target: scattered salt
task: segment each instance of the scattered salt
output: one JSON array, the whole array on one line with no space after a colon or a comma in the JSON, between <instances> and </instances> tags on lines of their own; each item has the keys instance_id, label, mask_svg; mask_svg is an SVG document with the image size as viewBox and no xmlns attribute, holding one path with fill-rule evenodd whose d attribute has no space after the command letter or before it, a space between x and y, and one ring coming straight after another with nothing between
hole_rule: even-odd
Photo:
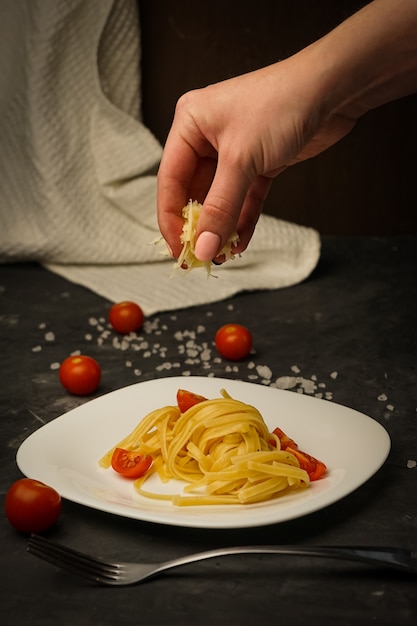
<instances>
[{"instance_id":1,"label":"scattered salt","mask_svg":"<svg viewBox=\"0 0 417 626\"><path fill-rule=\"evenodd\" d=\"M309 394L313 394L317 387L314 381L303 378L301 378L299 383L301 388L303 389L305 393Z\"/></svg>"},{"instance_id":2,"label":"scattered salt","mask_svg":"<svg viewBox=\"0 0 417 626\"><path fill-rule=\"evenodd\" d=\"M258 374L261 378L270 380L272 377L272 370L266 365L257 365L256 370Z\"/></svg>"},{"instance_id":3,"label":"scattered salt","mask_svg":"<svg viewBox=\"0 0 417 626\"><path fill-rule=\"evenodd\" d=\"M290 368L291 375L276 376L270 366L256 362L256 353L252 352L252 359L247 362L231 363L223 360L214 348L213 338L207 338L207 327L200 322L194 327L178 329L178 314L172 314L163 324L158 317L146 319L140 332L121 336L116 334L105 317L88 317L90 332L85 333L84 340L90 342L95 340L98 346L109 345L114 349L126 353L125 367L130 369L137 378L144 374L139 362L152 357L158 361L154 368L156 372L177 370L181 376L191 376L193 367L197 366L204 371L204 375L210 377L221 375L220 369L226 374L232 374L242 380L246 379L264 385L285 390L291 390L301 394L313 395L317 398L332 400L334 395L327 389L328 381L320 380L315 373L308 377L302 376L300 367L294 363ZM174 339L175 355L172 344L169 349L163 344L163 335L168 332ZM55 335L51 330L44 334L45 341L55 341ZM338 376L338 371L332 371L328 376L334 381ZM42 345L32 347L32 352L41 352ZM377 398L381 401L386 401L387 397L384 393ZM391 404L386 406L387 410L392 412L395 408ZM234 311L234 306L230 303L227 310ZM209 311L205 317L213 317L213 312ZM47 324L43 323L38 328L45 329ZM60 366L52 364L51 368ZM79 350L72 354L80 354ZM146 370L149 375L149 365Z\"/></svg>"},{"instance_id":4,"label":"scattered salt","mask_svg":"<svg viewBox=\"0 0 417 626\"><path fill-rule=\"evenodd\" d=\"M275 382L275 386L280 389L291 389L295 387L297 383L297 381L296 377L290 376L282 376L278 378L277 378Z\"/></svg>"}]
</instances>

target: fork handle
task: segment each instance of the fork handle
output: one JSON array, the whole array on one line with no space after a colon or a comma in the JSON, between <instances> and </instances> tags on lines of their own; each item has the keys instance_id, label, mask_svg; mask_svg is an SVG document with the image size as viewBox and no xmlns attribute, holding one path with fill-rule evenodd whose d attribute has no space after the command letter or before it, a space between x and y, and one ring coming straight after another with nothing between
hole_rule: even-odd
<instances>
[{"instance_id":1,"label":"fork handle","mask_svg":"<svg viewBox=\"0 0 417 626\"><path fill-rule=\"evenodd\" d=\"M188 555L160 564L157 571L159 572L183 565L213 558L236 554L269 554L294 555L331 558L348 561L365 563L392 568L404 571L417 573L417 564L413 563L412 554L407 550L394 548L362 547L345 546L347 547L330 546L260 545L258 546L241 546L220 548Z\"/></svg>"}]
</instances>

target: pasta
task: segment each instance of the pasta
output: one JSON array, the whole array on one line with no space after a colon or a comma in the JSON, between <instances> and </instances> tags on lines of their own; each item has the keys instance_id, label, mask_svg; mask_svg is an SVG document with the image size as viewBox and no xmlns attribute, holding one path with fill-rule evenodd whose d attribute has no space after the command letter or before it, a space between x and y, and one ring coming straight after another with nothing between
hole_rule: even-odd
<instances>
[{"instance_id":1,"label":"pasta","mask_svg":"<svg viewBox=\"0 0 417 626\"><path fill-rule=\"evenodd\" d=\"M280 440L274 433L270 433L259 411L252 406L233 399L222 389L222 397L200 402L182 413L177 406L167 406L149 413L130 434L105 454L99 462L102 468L110 467L113 451L118 447L151 455L154 463L145 475L133 482L138 494L149 498L169 500L176 506L218 504L247 504L267 500L291 491L308 487L310 481L308 473L301 468L295 455L280 448ZM146 490L144 486L149 476L156 471L162 482L177 479L186 482L182 494L171 495L161 494Z\"/></svg>"}]
</instances>

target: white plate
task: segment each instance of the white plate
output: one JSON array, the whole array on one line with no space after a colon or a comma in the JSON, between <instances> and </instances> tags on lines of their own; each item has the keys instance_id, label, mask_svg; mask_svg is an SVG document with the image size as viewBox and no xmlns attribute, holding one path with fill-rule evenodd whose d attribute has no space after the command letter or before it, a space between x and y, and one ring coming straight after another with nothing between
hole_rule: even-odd
<instances>
[{"instance_id":1,"label":"white plate","mask_svg":"<svg viewBox=\"0 0 417 626\"><path fill-rule=\"evenodd\" d=\"M369 479L384 463L390 448L390 439L385 429L373 419L352 409L330 402L292 392L234 380L198 377L172 377L135 384L102 396L64 414L36 431L23 442L17 453L17 464L25 476L40 480L53 487L65 498L80 504L122 516L146 521L179 526L206 528L234 528L253 527L290 520L326 507L350 493ZM253 405L261 412L270 430L278 426L297 442L300 448L324 461L329 469L325 478L312 483L308 490L258 504L248 505L177 507L168 502L144 498L135 493L132 483L110 470L104 470L98 466L98 461L104 453L129 433L148 412L165 405L175 404L177 388L184 388L210 398L219 397L221 388L225 388L234 398ZM163 487L156 475L149 480L149 488L175 493L181 490L182 484L174 480Z\"/></svg>"}]
</instances>

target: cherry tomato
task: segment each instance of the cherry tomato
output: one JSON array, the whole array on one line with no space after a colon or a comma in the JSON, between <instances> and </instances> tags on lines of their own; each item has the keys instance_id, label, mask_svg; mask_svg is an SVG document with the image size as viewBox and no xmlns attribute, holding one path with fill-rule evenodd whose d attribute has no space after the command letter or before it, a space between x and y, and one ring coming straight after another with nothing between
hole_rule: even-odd
<instances>
[{"instance_id":1,"label":"cherry tomato","mask_svg":"<svg viewBox=\"0 0 417 626\"><path fill-rule=\"evenodd\" d=\"M96 360L91 357L82 355L71 356L64 360L61 365L59 371L60 382L66 390L75 395L87 395L95 391L100 382L101 376L101 369Z\"/></svg>"},{"instance_id":2,"label":"cherry tomato","mask_svg":"<svg viewBox=\"0 0 417 626\"><path fill-rule=\"evenodd\" d=\"M287 436L278 426L273 432L279 439L281 444L281 448L293 454L298 460L301 468L307 472L311 481L317 480L323 476L327 469L326 465L321 461L310 455L300 450L299 449L295 441Z\"/></svg>"},{"instance_id":3,"label":"cherry tomato","mask_svg":"<svg viewBox=\"0 0 417 626\"><path fill-rule=\"evenodd\" d=\"M294 440L289 437L278 427L276 427L273 432L279 439L280 440L281 448L284 449L290 447L294 449L298 449L298 445L296 444Z\"/></svg>"},{"instance_id":4,"label":"cherry tomato","mask_svg":"<svg viewBox=\"0 0 417 626\"><path fill-rule=\"evenodd\" d=\"M252 336L249 330L245 327L239 324L226 324L217 331L215 338L215 344L218 351L222 356L229 360L240 360L246 357L249 353L252 347Z\"/></svg>"},{"instance_id":5,"label":"cherry tomato","mask_svg":"<svg viewBox=\"0 0 417 626\"><path fill-rule=\"evenodd\" d=\"M152 457L149 455L143 455L136 451L130 451L120 448L116 448L112 456L111 464L114 470L127 478L136 479L146 473L152 463Z\"/></svg>"},{"instance_id":6,"label":"cherry tomato","mask_svg":"<svg viewBox=\"0 0 417 626\"><path fill-rule=\"evenodd\" d=\"M139 330L142 327L144 319L144 314L140 306L133 302L127 301L123 301L112 306L109 313L109 319L110 323L116 332L123 334L127 334L131 332Z\"/></svg>"},{"instance_id":7,"label":"cherry tomato","mask_svg":"<svg viewBox=\"0 0 417 626\"><path fill-rule=\"evenodd\" d=\"M190 408L196 404L201 402L207 400L207 398L189 391L184 390L180 388L177 393L177 404L182 414L183 413Z\"/></svg>"},{"instance_id":8,"label":"cherry tomato","mask_svg":"<svg viewBox=\"0 0 417 626\"><path fill-rule=\"evenodd\" d=\"M312 456L298 449L292 449L291 447L287 447L286 450L294 455L298 460L301 468L305 470L309 476L311 481L317 480L323 476L327 469L325 464Z\"/></svg>"},{"instance_id":9,"label":"cherry tomato","mask_svg":"<svg viewBox=\"0 0 417 626\"><path fill-rule=\"evenodd\" d=\"M6 494L5 505L5 510L6 516L12 526L18 531L29 534L42 532L50 528L57 520L61 511L61 498L58 492L41 482L33 479L26 478L22 478L13 483Z\"/></svg>"}]
</instances>

